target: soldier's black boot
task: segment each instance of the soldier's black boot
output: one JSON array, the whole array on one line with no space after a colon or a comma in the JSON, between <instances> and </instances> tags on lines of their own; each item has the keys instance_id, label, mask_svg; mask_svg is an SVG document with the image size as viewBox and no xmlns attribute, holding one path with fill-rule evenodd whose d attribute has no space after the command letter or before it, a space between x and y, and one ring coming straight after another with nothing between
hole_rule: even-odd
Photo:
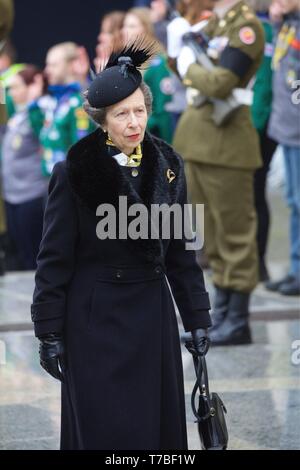
<instances>
[{"instance_id":1,"label":"soldier's black boot","mask_svg":"<svg viewBox=\"0 0 300 470\"><path fill-rule=\"evenodd\" d=\"M249 321L249 304L250 294L243 293L235 291L231 291L229 303L228 313L225 319L218 328L215 328L210 334L211 345L216 346L221 346L245 344L249 344L252 342Z\"/></svg>"},{"instance_id":2,"label":"soldier's black boot","mask_svg":"<svg viewBox=\"0 0 300 470\"><path fill-rule=\"evenodd\" d=\"M215 286L215 291L214 306L213 311L211 316L212 320L212 326L209 331L211 332L220 326L225 319L227 315L229 306L230 294L230 290Z\"/></svg>"}]
</instances>

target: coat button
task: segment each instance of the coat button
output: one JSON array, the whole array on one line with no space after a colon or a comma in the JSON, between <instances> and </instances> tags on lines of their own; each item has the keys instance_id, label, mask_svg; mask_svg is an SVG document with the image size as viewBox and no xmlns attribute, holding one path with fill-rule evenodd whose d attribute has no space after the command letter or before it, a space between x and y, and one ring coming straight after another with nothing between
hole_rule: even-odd
<instances>
[{"instance_id":1,"label":"coat button","mask_svg":"<svg viewBox=\"0 0 300 470\"><path fill-rule=\"evenodd\" d=\"M159 274L162 272L160 267L158 265L155 269L155 271L158 275Z\"/></svg>"},{"instance_id":2,"label":"coat button","mask_svg":"<svg viewBox=\"0 0 300 470\"><path fill-rule=\"evenodd\" d=\"M117 271L116 276L118 279L122 277L122 271Z\"/></svg>"}]
</instances>

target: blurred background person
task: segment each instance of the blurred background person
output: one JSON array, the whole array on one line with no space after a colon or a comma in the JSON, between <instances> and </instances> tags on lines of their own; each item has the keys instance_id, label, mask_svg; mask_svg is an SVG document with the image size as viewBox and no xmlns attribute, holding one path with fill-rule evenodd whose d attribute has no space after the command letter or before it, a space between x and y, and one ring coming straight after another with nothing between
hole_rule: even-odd
<instances>
[{"instance_id":1,"label":"blurred background person","mask_svg":"<svg viewBox=\"0 0 300 470\"><path fill-rule=\"evenodd\" d=\"M10 0L0 0L0 55L6 43L8 37L13 25L14 15L14 11L13 2ZM0 126L6 122L6 110L3 97L4 99L3 93L1 93L0 98ZM7 69L8 65L0 62L0 75L1 73L1 69ZM2 61L5 59L2 55Z\"/></svg>"},{"instance_id":2,"label":"blurred background person","mask_svg":"<svg viewBox=\"0 0 300 470\"><path fill-rule=\"evenodd\" d=\"M172 122L170 113L166 109L166 104L171 101L173 91L171 77L171 72L168 67L166 53L162 45L155 36L153 27L151 20L150 9L146 8L133 8L128 11L125 17L122 31L124 42L127 42L139 36L144 38L148 41L157 42L158 52L149 65L148 69L143 73L143 79L149 87L153 96L153 110L148 122L148 130L155 135L170 143L172 139Z\"/></svg>"},{"instance_id":3,"label":"blurred background person","mask_svg":"<svg viewBox=\"0 0 300 470\"><path fill-rule=\"evenodd\" d=\"M0 58L1 60L1 52L5 46L8 37L11 31L13 25L14 17L14 9L12 0L0 0ZM0 275L3 275L5 270L5 255L4 246L5 242L6 226L6 220L4 206L2 196L2 190L0 186ZM7 117L7 113L5 103L5 94L4 85L1 78L1 71L7 68L8 63L7 65L0 61L0 140L3 129L4 124L6 123Z\"/></svg>"},{"instance_id":4,"label":"blurred background person","mask_svg":"<svg viewBox=\"0 0 300 470\"><path fill-rule=\"evenodd\" d=\"M90 62L86 47L77 45L77 51L76 56L73 62L73 68L76 81L80 84L82 90L85 90L89 85L91 81L90 72Z\"/></svg>"},{"instance_id":5,"label":"blurred background person","mask_svg":"<svg viewBox=\"0 0 300 470\"><path fill-rule=\"evenodd\" d=\"M34 132L29 121L28 106L30 102L45 93L46 84L41 70L32 65L26 65L24 69L13 76L10 81L10 94L14 102L15 112L8 121L2 143L2 162L1 169L3 196L5 202L8 230L9 235L15 243L22 269L29 270L36 269L36 259L42 234L44 200L47 190L47 182L41 173L41 148L38 137Z\"/></svg>"},{"instance_id":6,"label":"blurred background person","mask_svg":"<svg viewBox=\"0 0 300 470\"><path fill-rule=\"evenodd\" d=\"M166 0L154 0L150 2L151 17L151 21L153 25L155 36L164 47L167 50L167 26L178 14L175 8L175 2Z\"/></svg>"},{"instance_id":7,"label":"blurred background person","mask_svg":"<svg viewBox=\"0 0 300 470\"><path fill-rule=\"evenodd\" d=\"M300 69L300 4L298 0L275 0L270 7L270 14L275 22L275 26L278 32L273 59L273 96L272 107L268 131L270 137L277 140L282 146L283 150L285 167L286 200L290 210L290 225L289 229L290 241L290 265L288 274L278 281L269 281L266 285L267 289L278 292L284 295L300 295L300 145L299 104L295 98L297 87L299 91Z\"/></svg>"},{"instance_id":8,"label":"blurred background person","mask_svg":"<svg viewBox=\"0 0 300 470\"><path fill-rule=\"evenodd\" d=\"M98 36L98 43L96 47L96 57L94 60L94 64L97 72L100 66L101 60L104 60L109 54L112 48L116 50L121 49L123 41L122 34L122 30L125 16L125 12L116 10L109 13L105 15L102 19L100 26L100 30Z\"/></svg>"},{"instance_id":9,"label":"blurred background person","mask_svg":"<svg viewBox=\"0 0 300 470\"><path fill-rule=\"evenodd\" d=\"M155 36L163 46L166 51L167 49L167 28L171 21L179 15L175 7L175 1L159 0L154 0L150 2L151 16L151 21L153 25ZM172 71L170 78L171 85L170 88L172 92L171 100L166 103L165 110L169 112L171 117L172 130L172 134L174 133L179 118L182 112L186 107L185 90L177 75Z\"/></svg>"},{"instance_id":10,"label":"blurred background person","mask_svg":"<svg viewBox=\"0 0 300 470\"><path fill-rule=\"evenodd\" d=\"M12 117L15 112L15 107L14 102L9 92L10 83L12 79L17 73L25 68L25 64L16 62L17 58L16 50L10 39L8 39L0 51L0 79L5 91L5 100L6 114L8 119ZM5 267L5 271L18 270L23 269L19 257L18 252L13 239L6 230L1 238L3 242L2 245L4 249ZM0 128L0 157L1 155L1 148L4 134L6 129L6 125L2 125Z\"/></svg>"},{"instance_id":11,"label":"blurred background person","mask_svg":"<svg viewBox=\"0 0 300 470\"><path fill-rule=\"evenodd\" d=\"M42 169L43 174L47 177L51 174L53 167L56 163L65 159L67 151L75 142L89 134L94 127L82 107L82 86L80 82L81 74L78 74L78 45L72 42L65 42L54 46L47 52L45 73L49 84L47 95L31 103L29 115L33 128L39 133L40 141L43 148Z\"/></svg>"},{"instance_id":12,"label":"blurred background person","mask_svg":"<svg viewBox=\"0 0 300 470\"><path fill-rule=\"evenodd\" d=\"M264 29L265 37L265 44L263 60L253 80L253 103L251 109L252 121L259 135L261 154L263 162L263 166L256 171L254 177L255 199L255 204L257 215L257 241L259 260L259 279L263 282L269 280L269 275L266 263L266 255L270 222L270 214L268 202L266 196L266 181L272 158L278 143L267 135L267 128L271 110L272 98L272 71L271 66L274 47L273 46L273 29L270 21L268 11L272 0L247 0L247 3L253 8L262 24Z\"/></svg>"},{"instance_id":13,"label":"blurred background person","mask_svg":"<svg viewBox=\"0 0 300 470\"><path fill-rule=\"evenodd\" d=\"M4 45L0 51L0 79L3 86L6 92L6 108L7 116L10 117L14 112L14 105L10 95L8 92L11 76L12 78L15 74L23 69L25 65L21 63L16 63L16 51L14 46L10 40L7 40Z\"/></svg>"}]
</instances>

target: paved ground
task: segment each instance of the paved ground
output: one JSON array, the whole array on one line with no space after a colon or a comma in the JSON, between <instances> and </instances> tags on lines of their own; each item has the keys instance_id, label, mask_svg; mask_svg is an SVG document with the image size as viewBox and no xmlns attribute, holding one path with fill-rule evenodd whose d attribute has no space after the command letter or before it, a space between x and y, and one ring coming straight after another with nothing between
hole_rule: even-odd
<instances>
[{"instance_id":1,"label":"paved ground","mask_svg":"<svg viewBox=\"0 0 300 470\"><path fill-rule=\"evenodd\" d=\"M300 365L292 364L293 340L300 340L299 305L299 298L284 298L276 294L269 293L260 285L256 290L251 304L254 344L247 346L211 349L208 355L208 363L211 381L211 390L219 392L228 409L228 422L230 437L229 449L300 449ZM0 279L0 358L4 344L6 351L6 363L0 366L0 449L57 449L59 442L59 384L40 369L38 361L37 348L38 344L32 333L29 310L33 286L33 273L11 273ZM282 275L287 267L287 213L279 193L271 194L273 210L273 223L269 253L270 269L274 275ZM199 444L196 429L190 409L190 398L194 377L193 367L190 355L183 346L183 360L185 375L186 404L188 423L189 449L199 449ZM207 284L211 289L208 273Z\"/></svg>"}]
</instances>

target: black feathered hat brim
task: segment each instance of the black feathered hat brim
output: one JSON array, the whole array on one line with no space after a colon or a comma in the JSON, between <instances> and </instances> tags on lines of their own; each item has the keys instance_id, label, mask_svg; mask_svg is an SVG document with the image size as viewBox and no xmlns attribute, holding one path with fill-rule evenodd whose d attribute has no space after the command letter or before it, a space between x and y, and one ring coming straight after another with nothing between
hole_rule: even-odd
<instances>
[{"instance_id":1,"label":"black feathered hat brim","mask_svg":"<svg viewBox=\"0 0 300 470\"><path fill-rule=\"evenodd\" d=\"M117 103L129 96L139 87L142 80L142 75L137 69L129 70L126 79L120 71L120 66L113 66L113 67L106 69L98 75L89 87L87 98L91 106L95 108L103 108Z\"/></svg>"},{"instance_id":2,"label":"black feathered hat brim","mask_svg":"<svg viewBox=\"0 0 300 470\"><path fill-rule=\"evenodd\" d=\"M107 107L121 101L132 94L140 86L142 79L142 75L139 69L147 63L154 55L157 51L157 44L154 42L148 42L143 38L138 38L136 41L126 46L121 51L113 51L110 56L104 69L99 72L94 79L89 87L87 95L87 100L92 107L97 109Z\"/></svg>"}]
</instances>

